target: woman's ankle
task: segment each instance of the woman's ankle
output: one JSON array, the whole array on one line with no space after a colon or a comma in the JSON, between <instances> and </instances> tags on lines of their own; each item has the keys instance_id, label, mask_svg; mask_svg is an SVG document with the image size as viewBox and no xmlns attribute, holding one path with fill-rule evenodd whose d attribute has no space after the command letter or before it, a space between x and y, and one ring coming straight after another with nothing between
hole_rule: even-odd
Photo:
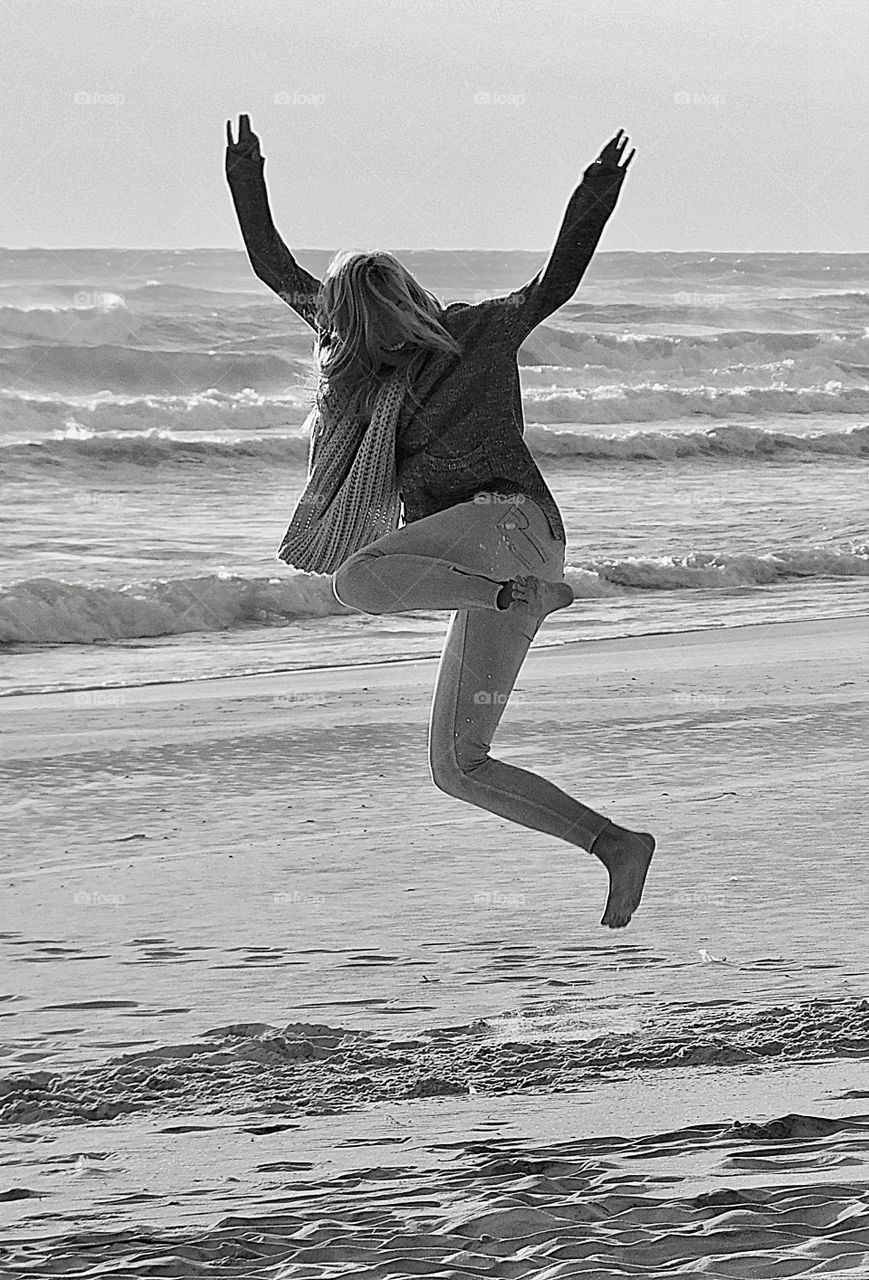
<instances>
[{"instance_id":1,"label":"woman's ankle","mask_svg":"<svg viewBox=\"0 0 869 1280\"><path fill-rule=\"evenodd\" d=\"M595 849L595 845L600 838L605 834L612 831L617 826L609 819L605 819L604 823L592 839L588 848L588 853L593 854Z\"/></svg>"}]
</instances>

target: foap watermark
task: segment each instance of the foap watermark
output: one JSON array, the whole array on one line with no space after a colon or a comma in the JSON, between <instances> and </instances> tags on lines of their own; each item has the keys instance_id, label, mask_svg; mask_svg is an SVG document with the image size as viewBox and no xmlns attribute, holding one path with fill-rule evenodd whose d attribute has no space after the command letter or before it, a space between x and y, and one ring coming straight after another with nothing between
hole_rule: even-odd
<instances>
[{"instance_id":1,"label":"foap watermark","mask_svg":"<svg viewBox=\"0 0 869 1280\"><path fill-rule=\"evenodd\" d=\"M285 291L280 291L279 296L289 305L295 309L301 308L303 309L316 307L319 295L318 291L312 291L287 290Z\"/></svg>"},{"instance_id":2,"label":"foap watermark","mask_svg":"<svg viewBox=\"0 0 869 1280\"><path fill-rule=\"evenodd\" d=\"M326 95L322 93L308 93L297 90L289 91L276 91L273 97L274 105L287 106L320 107L326 102Z\"/></svg>"},{"instance_id":3,"label":"foap watermark","mask_svg":"<svg viewBox=\"0 0 869 1280\"><path fill-rule=\"evenodd\" d=\"M525 93L507 93L502 91L481 89L474 92L472 101L474 105L489 106L524 106L527 100Z\"/></svg>"},{"instance_id":4,"label":"foap watermark","mask_svg":"<svg viewBox=\"0 0 869 1280\"><path fill-rule=\"evenodd\" d=\"M676 292L673 296L674 304L679 306L702 307L724 306L728 295L721 293L708 293Z\"/></svg>"},{"instance_id":5,"label":"foap watermark","mask_svg":"<svg viewBox=\"0 0 869 1280\"><path fill-rule=\"evenodd\" d=\"M123 691L112 689L97 689L95 690L78 690L74 692L73 702L74 706L91 709L116 708L126 705L127 697Z\"/></svg>"},{"instance_id":6,"label":"foap watermark","mask_svg":"<svg viewBox=\"0 0 869 1280\"><path fill-rule=\"evenodd\" d=\"M78 291L73 296L73 303L76 308L105 308L119 305L119 295L113 292L91 291Z\"/></svg>"},{"instance_id":7,"label":"foap watermark","mask_svg":"<svg viewBox=\"0 0 869 1280\"><path fill-rule=\"evenodd\" d=\"M720 107L726 102L725 96L720 94L704 93L693 91L676 91L673 95L673 101L675 105L706 106Z\"/></svg>"},{"instance_id":8,"label":"foap watermark","mask_svg":"<svg viewBox=\"0 0 869 1280\"><path fill-rule=\"evenodd\" d=\"M522 505L527 500L525 494L521 493L516 494L485 491L476 493L473 498L473 502L479 505L493 504L491 505L506 504Z\"/></svg>"},{"instance_id":9,"label":"foap watermark","mask_svg":"<svg viewBox=\"0 0 869 1280\"><path fill-rule=\"evenodd\" d=\"M506 295L494 295L484 290L477 290L471 296L469 303L475 305L490 302L506 307L515 308L521 307L526 301L526 295L520 291Z\"/></svg>"},{"instance_id":10,"label":"foap watermark","mask_svg":"<svg viewBox=\"0 0 869 1280\"><path fill-rule=\"evenodd\" d=\"M509 700L514 703L522 700L522 691L512 690L501 691L493 689L480 689L473 692L473 704L480 706L505 706Z\"/></svg>"},{"instance_id":11,"label":"foap watermark","mask_svg":"<svg viewBox=\"0 0 869 1280\"><path fill-rule=\"evenodd\" d=\"M507 893L497 890L481 891L474 894L473 901L475 905L480 906L509 908L524 907L526 903L526 894L517 892Z\"/></svg>"},{"instance_id":12,"label":"foap watermark","mask_svg":"<svg viewBox=\"0 0 869 1280\"><path fill-rule=\"evenodd\" d=\"M78 91L73 94L73 103L77 106L119 106L124 104L126 100L124 94L114 93L83 91Z\"/></svg>"},{"instance_id":13,"label":"foap watermark","mask_svg":"<svg viewBox=\"0 0 869 1280\"><path fill-rule=\"evenodd\" d=\"M72 504L79 509L87 509L97 511L107 511L114 512L127 505L129 500L128 495L85 491L75 491L72 496Z\"/></svg>"},{"instance_id":14,"label":"foap watermark","mask_svg":"<svg viewBox=\"0 0 869 1280\"><path fill-rule=\"evenodd\" d=\"M291 707L320 707L325 705L328 700L324 694L314 693L300 693L277 694L270 700L273 708L282 710Z\"/></svg>"},{"instance_id":15,"label":"foap watermark","mask_svg":"<svg viewBox=\"0 0 869 1280\"><path fill-rule=\"evenodd\" d=\"M675 693L672 698L677 705L722 708L726 702L726 695L694 691L688 691Z\"/></svg>"},{"instance_id":16,"label":"foap watermark","mask_svg":"<svg viewBox=\"0 0 869 1280\"><path fill-rule=\"evenodd\" d=\"M715 907L722 908L727 904L728 896L725 892L703 891L692 892L688 891L680 891L674 895L672 901L675 905L693 907Z\"/></svg>"},{"instance_id":17,"label":"foap watermark","mask_svg":"<svg viewBox=\"0 0 869 1280\"><path fill-rule=\"evenodd\" d=\"M274 905L284 907L288 906L310 908L318 908L323 906L325 902L325 895L314 893L304 893L297 890L273 893L272 900Z\"/></svg>"},{"instance_id":18,"label":"foap watermark","mask_svg":"<svg viewBox=\"0 0 869 1280\"><path fill-rule=\"evenodd\" d=\"M106 893L98 891L91 891L79 890L73 896L73 901L76 906L110 906L117 907L126 903L127 899L124 894Z\"/></svg>"}]
</instances>

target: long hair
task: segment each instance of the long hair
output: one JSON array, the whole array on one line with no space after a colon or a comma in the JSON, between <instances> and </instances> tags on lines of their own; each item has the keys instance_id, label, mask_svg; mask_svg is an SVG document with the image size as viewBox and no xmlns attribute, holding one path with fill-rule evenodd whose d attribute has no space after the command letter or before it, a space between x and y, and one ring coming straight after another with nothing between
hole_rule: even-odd
<instances>
[{"instance_id":1,"label":"long hair","mask_svg":"<svg viewBox=\"0 0 869 1280\"><path fill-rule=\"evenodd\" d=\"M314 349L319 396L325 388L340 392L350 412L365 422L370 419L379 388L398 363L405 365L405 385L410 396L419 405L413 389L418 374L433 352L461 353L462 348L441 323L443 304L421 285L393 255L384 251L365 253L344 250L335 255L327 268L318 300L316 317L318 333Z\"/></svg>"}]
</instances>

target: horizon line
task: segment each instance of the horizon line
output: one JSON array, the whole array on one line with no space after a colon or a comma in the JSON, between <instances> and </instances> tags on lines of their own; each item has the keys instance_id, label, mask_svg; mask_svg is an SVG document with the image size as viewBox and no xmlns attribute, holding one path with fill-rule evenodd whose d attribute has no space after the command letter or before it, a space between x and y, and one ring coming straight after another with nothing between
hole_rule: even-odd
<instances>
[{"instance_id":1,"label":"horizon line","mask_svg":"<svg viewBox=\"0 0 869 1280\"><path fill-rule=\"evenodd\" d=\"M869 256L869 247L863 250L836 250L814 249L791 250L779 249L732 249L710 248L695 249L597 250L594 257L656 254L693 255L707 254L733 256L758 255L802 256L812 254L818 255L858 257ZM0 252L16 253L45 252L100 252L187 253L201 252L222 253L236 252L248 256L244 246L124 246L112 245L48 246L44 245L12 246L0 245ZM487 253L522 253L548 255L552 248L551 244L542 249L509 248L404 247L386 250L392 253L450 253L454 254ZM292 249L293 255L308 253L336 253L344 251L344 247L323 247L307 246Z\"/></svg>"}]
</instances>

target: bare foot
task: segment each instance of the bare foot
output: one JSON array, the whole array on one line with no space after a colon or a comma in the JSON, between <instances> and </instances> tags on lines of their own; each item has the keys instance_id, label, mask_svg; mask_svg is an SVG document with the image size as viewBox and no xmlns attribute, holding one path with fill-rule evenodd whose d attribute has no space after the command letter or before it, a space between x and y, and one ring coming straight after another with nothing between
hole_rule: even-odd
<instances>
[{"instance_id":1,"label":"bare foot","mask_svg":"<svg viewBox=\"0 0 869 1280\"><path fill-rule=\"evenodd\" d=\"M623 928L628 924L641 899L647 873L657 843L651 834L634 832L610 822L593 841L591 851L607 868L610 883L609 894L601 924L611 928Z\"/></svg>"},{"instance_id":2,"label":"bare foot","mask_svg":"<svg viewBox=\"0 0 869 1280\"><path fill-rule=\"evenodd\" d=\"M574 601L573 589L565 582L552 582L540 579L535 576L526 576L514 578L510 584L512 588L512 603L520 603L528 605L543 617L556 610L570 606Z\"/></svg>"}]
</instances>

